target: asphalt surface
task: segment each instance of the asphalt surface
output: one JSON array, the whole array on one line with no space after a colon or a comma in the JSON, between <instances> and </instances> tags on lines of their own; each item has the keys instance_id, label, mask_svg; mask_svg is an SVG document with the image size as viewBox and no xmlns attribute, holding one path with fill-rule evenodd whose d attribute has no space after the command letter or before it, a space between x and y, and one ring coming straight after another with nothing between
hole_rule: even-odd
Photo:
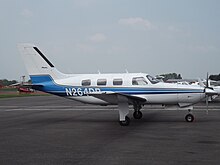
<instances>
[{"instance_id":1,"label":"asphalt surface","mask_svg":"<svg viewBox=\"0 0 220 165\"><path fill-rule=\"evenodd\" d=\"M161 165L165 164L174 165L204 165L220 165L220 101L218 100L210 104L210 110L208 115L206 115L204 102L196 105L194 113L196 120L192 123L188 123L183 120L188 111L171 111L163 110L159 107L152 107L148 106L143 109L143 118L139 120L132 119L132 111L130 112L131 124L127 127L121 127L118 122L118 113L116 106L104 107L87 105L53 96L37 96L35 97L0 99L0 165L8 165L41 164L45 165L49 164L53 165L72 164L80 165L87 164L91 165L118 164L134 165L139 164Z\"/></svg>"}]
</instances>

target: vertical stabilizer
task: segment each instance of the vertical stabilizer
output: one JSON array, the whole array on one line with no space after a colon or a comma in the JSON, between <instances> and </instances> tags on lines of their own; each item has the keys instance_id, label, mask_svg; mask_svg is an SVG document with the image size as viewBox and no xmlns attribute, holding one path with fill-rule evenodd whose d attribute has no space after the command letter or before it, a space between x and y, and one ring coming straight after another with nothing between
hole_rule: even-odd
<instances>
[{"instance_id":1,"label":"vertical stabilizer","mask_svg":"<svg viewBox=\"0 0 220 165\"><path fill-rule=\"evenodd\" d=\"M25 64L27 70L30 77L45 75L47 75L51 77L53 79L61 79L66 77L68 76L58 71L54 66L39 49L35 45L31 44L18 44L18 48L21 54ZM36 81L35 83L37 83Z\"/></svg>"}]
</instances>

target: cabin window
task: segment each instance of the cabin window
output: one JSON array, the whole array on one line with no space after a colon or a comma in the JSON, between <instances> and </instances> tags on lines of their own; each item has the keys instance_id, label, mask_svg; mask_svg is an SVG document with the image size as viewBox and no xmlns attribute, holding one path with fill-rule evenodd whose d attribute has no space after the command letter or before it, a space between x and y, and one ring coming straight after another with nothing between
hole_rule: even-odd
<instances>
[{"instance_id":1,"label":"cabin window","mask_svg":"<svg viewBox=\"0 0 220 165\"><path fill-rule=\"evenodd\" d=\"M97 81L97 85L106 85L107 84L107 80L105 79L98 79Z\"/></svg>"},{"instance_id":2,"label":"cabin window","mask_svg":"<svg viewBox=\"0 0 220 165\"><path fill-rule=\"evenodd\" d=\"M113 80L113 85L122 85L123 81L121 78L117 78Z\"/></svg>"},{"instance_id":3,"label":"cabin window","mask_svg":"<svg viewBox=\"0 0 220 165\"><path fill-rule=\"evenodd\" d=\"M87 80L82 80L82 84L81 82L82 86L90 86L91 84L91 80L89 79L85 79Z\"/></svg>"},{"instance_id":4,"label":"cabin window","mask_svg":"<svg viewBox=\"0 0 220 165\"><path fill-rule=\"evenodd\" d=\"M147 85L148 84L144 77L134 77L132 80L132 85Z\"/></svg>"}]
</instances>

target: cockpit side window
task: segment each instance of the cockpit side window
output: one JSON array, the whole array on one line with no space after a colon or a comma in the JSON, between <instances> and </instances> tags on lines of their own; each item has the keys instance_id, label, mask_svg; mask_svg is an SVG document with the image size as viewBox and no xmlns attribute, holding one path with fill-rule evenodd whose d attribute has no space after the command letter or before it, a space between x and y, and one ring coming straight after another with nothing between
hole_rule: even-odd
<instances>
[{"instance_id":1,"label":"cockpit side window","mask_svg":"<svg viewBox=\"0 0 220 165\"><path fill-rule=\"evenodd\" d=\"M144 77L134 77L132 80L132 85L147 85L148 84Z\"/></svg>"},{"instance_id":2,"label":"cockpit side window","mask_svg":"<svg viewBox=\"0 0 220 165\"><path fill-rule=\"evenodd\" d=\"M152 84L157 84L155 83L161 82L159 80L149 75L146 76L148 79Z\"/></svg>"}]
</instances>

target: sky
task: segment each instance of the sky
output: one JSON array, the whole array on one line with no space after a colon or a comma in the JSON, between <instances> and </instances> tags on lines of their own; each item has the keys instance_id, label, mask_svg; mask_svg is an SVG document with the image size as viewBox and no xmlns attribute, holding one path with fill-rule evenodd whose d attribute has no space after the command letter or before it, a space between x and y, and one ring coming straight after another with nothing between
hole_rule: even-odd
<instances>
[{"instance_id":1,"label":"sky","mask_svg":"<svg viewBox=\"0 0 220 165\"><path fill-rule=\"evenodd\" d=\"M208 71L211 74L220 74L220 0L37 0L0 0L0 79L11 79L20 80L21 75L28 75L20 55L17 49L17 43L34 43L62 73L106 73L141 72L153 75L168 73L180 73L183 78L205 78Z\"/></svg>"}]
</instances>

